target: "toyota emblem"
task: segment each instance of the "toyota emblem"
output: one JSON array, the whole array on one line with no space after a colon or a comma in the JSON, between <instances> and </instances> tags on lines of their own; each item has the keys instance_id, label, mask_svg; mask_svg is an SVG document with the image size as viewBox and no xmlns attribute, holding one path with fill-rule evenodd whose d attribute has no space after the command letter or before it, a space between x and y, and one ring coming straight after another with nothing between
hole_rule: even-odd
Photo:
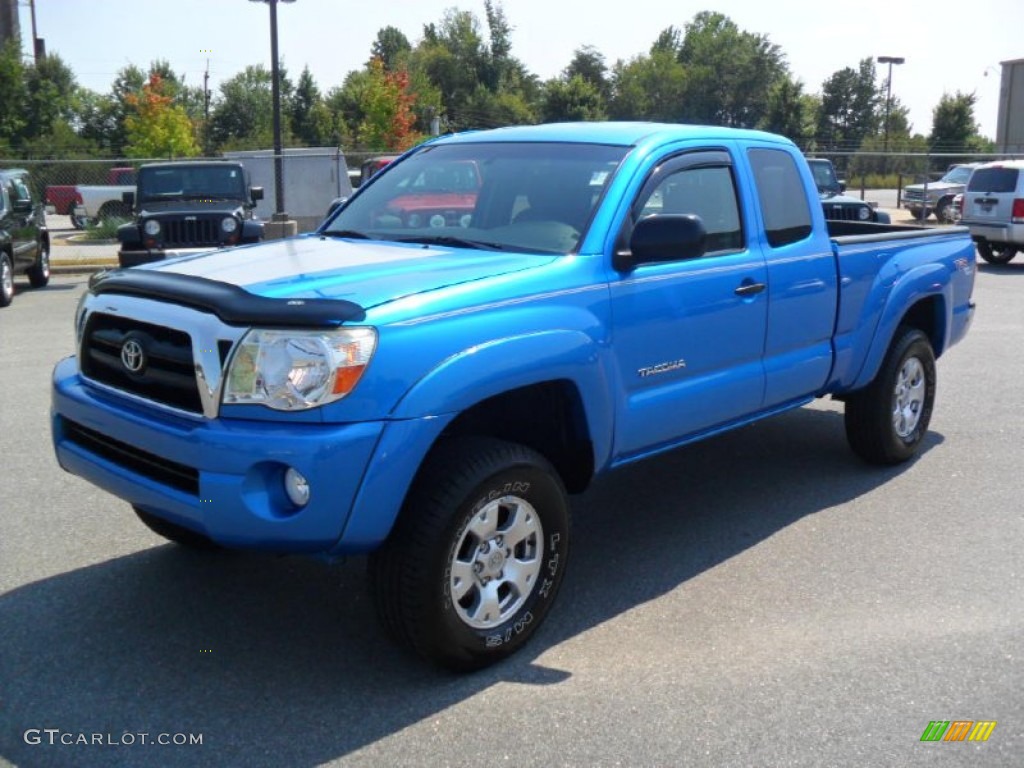
<instances>
[{"instance_id":1,"label":"toyota emblem","mask_svg":"<svg viewBox=\"0 0 1024 768\"><path fill-rule=\"evenodd\" d=\"M144 349L138 340L130 337L122 346L120 356L123 367L131 374L137 374L141 372L145 366L146 360Z\"/></svg>"}]
</instances>

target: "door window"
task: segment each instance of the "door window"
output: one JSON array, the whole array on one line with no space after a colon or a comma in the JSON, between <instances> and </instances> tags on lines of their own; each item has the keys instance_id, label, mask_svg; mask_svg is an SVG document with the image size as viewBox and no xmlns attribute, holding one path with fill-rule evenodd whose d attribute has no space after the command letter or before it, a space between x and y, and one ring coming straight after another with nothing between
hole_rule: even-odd
<instances>
[{"instance_id":1,"label":"door window","mask_svg":"<svg viewBox=\"0 0 1024 768\"><path fill-rule=\"evenodd\" d=\"M730 167L726 166L702 167L684 168L667 175L652 189L640 207L639 219L649 215L668 214L691 214L699 216L707 233L706 252L732 251L743 248L743 236L735 186Z\"/></svg>"}]
</instances>

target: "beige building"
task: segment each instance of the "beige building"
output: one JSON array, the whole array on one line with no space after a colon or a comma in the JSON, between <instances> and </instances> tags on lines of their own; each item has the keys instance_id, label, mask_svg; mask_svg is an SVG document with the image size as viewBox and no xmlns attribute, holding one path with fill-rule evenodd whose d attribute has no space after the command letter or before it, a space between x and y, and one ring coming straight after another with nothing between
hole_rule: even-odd
<instances>
[{"instance_id":1,"label":"beige building","mask_svg":"<svg viewBox=\"0 0 1024 768\"><path fill-rule=\"evenodd\" d=\"M997 151L1010 154L1024 153L1024 59L1001 62L1002 69L996 140Z\"/></svg>"}]
</instances>

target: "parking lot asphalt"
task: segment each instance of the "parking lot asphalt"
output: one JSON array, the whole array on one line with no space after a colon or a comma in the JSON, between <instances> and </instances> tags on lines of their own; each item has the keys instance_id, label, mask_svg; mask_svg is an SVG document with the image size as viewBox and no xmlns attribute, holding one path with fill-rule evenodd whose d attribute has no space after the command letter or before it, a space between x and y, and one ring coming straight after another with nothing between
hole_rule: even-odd
<instances>
[{"instance_id":1,"label":"parking lot asphalt","mask_svg":"<svg viewBox=\"0 0 1024 768\"><path fill-rule=\"evenodd\" d=\"M937 404L924 452L907 466L880 470L858 463L845 444L840 404L825 401L612 473L573 501L574 543L563 591L544 627L521 653L496 667L465 677L434 672L388 644L371 610L362 558L332 565L302 558L183 551L148 532L125 504L57 468L48 437L49 376L55 361L73 351L72 316L85 276L56 277L44 291L20 290L12 306L0 311L0 478L0 763L24 766L475 766L1019 766L1024 749L1024 536L1023 413L1014 390L1024 373L1018 341L1024 333L1024 259L1002 267L979 267L976 322L965 341L939 360ZM985 743L921 742L930 721L996 721ZM160 745L156 738L180 734L203 743Z\"/></svg>"}]
</instances>

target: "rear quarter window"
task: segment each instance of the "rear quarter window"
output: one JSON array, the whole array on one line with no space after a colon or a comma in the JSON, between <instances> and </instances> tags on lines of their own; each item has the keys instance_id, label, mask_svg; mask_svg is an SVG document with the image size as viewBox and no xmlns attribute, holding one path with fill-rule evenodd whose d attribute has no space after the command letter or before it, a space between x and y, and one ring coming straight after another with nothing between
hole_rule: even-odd
<instances>
[{"instance_id":1,"label":"rear quarter window","mask_svg":"<svg viewBox=\"0 0 1024 768\"><path fill-rule=\"evenodd\" d=\"M766 149L751 149L748 153L755 180L764 220L767 239L771 247L778 248L807 238L812 232L812 220L807 198L795 160L789 153L780 150Z\"/></svg>"},{"instance_id":2,"label":"rear quarter window","mask_svg":"<svg viewBox=\"0 0 1024 768\"><path fill-rule=\"evenodd\" d=\"M1013 193L1017 187L1019 171L1013 168L982 168L974 171L967 187L969 191L976 192L1001 193Z\"/></svg>"}]
</instances>

